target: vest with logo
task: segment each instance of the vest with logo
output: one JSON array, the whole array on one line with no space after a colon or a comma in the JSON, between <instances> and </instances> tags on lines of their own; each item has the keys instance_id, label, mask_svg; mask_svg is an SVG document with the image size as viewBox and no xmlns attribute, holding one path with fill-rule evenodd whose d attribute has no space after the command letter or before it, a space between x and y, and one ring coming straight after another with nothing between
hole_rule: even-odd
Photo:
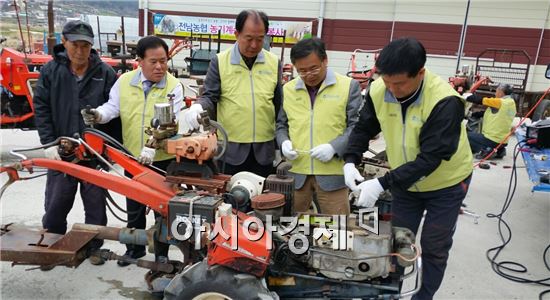
<instances>
[{"instance_id":1,"label":"vest with logo","mask_svg":"<svg viewBox=\"0 0 550 300\"><path fill-rule=\"evenodd\" d=\"M149 124L154 115L154 105L158 103L168 103L167 95L180 83L178 79L167 73L164 79L165 83L164 87L160 88L156 87L158 84L151 86L146 99L145 97L140 76L141 69L138 69L121 75L119 79L120 97L120 115L123 131L123 144L134 156L138 157L143 147L150 136L143 131ZM168 154L164 151L158 148L154 160L159 161L170 159L175 156ZM133 83L135 76L138 77L137 83Z\"/></svg>"},{"instance_id":2,"label":"vest with logo","mask_svg":"<svg viewBox=\"0 0 550 300\"><path fill-rule=\"evenodd\" d=\"M407 108L404 123L400 105L393 97L388 95L392 100L385 101L387 90L381 77L372 84L369 92L386 142L386 148L389 164L393 170L408 162L415 160L420 151L420 145L419 138L422 127L427 120L435 106L447 96L459 96L457 92L451 88L449 84L436 75L426 70L423 82L423 86L418 99ZM438 168L427 176L422 178L408 189L412 192L421 192L437 190L455 185L465 179L473 171L472 156L464 124L461 124L461 129L457 151L451 156L450 160L442 160Z\"/></svg>"},{"instance_id":3,"label":"vest with logo","mask_svg":"<svg viewBox=\"0 0 550 300\"><path fill-rule=\"evenodd\" d=\"M516 108L514 100L508 95L501 99L501 106L495 113L491 107L487 108L483 116L482 131L483 136L496 143L499 143L506 137L510 130L511 125L516 114ZM508 139L503 142L507 143Z\"/></svg>"},{"instance_id":4,"label":"vest with logo","mask_svg":"<svg viewBox=\"0 0 550 300\"><path fill-rule=\"evenodd\" d=\"M254 143L270 141L274 139L275 127L275 108L273 103L274 93L278 79L278 60L275 55L265 50L261 50L265 58L265 62L256 62L250 71L241 57L239 65L231 64L232 48L218 54L220 78L221 82L221 93L217 108L217 119L227 132L228 136L228 141L238 143Z\"/></svg>"},{"instance_id":5,"label":"vest with logo","mask_svg":"<svg viewBox=\"0 0 550 300\"><path fill-rule=\"evenodd\" d=\"M349 96L349 91L352 79L335 73L337 83L326 86L324 82L319 89L312 109L309 94L306 87L296 89L296 83L302 79L297 78L284 85L284 97L283 108L288 118L289 136L294 148L303 151L308 151L319 145L328 143L340 135L344 134L347 127L347 116L346 112ZM311 157L309 153L301 152L292 163L291 171L299 174L314 175L343 175L343 160L335 157L325 163Z\"/></svg>"}]
</instances>

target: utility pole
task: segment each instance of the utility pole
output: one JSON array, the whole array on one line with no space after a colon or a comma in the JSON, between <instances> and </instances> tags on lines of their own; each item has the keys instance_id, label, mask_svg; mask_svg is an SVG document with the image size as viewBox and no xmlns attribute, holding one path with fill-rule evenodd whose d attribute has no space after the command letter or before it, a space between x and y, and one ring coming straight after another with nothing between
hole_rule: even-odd
<instances>
[{"instance_id":1,"label":"utility pole","mask_svg":"<svg viewBox=\"0 0 550 300\"><path fill-rule=\"evenodd\" d=\"M30 52L28 53L32 53L34 52L34 48L30 31L29 20L28 9L28 5L27 0L23 0L25 7L26 23L28 39L29 50Z\"/></svg>"},{"instance_id":2,"label":"utility pole","mask_svg":"<svg viewBox=\"0 0 550 300\"><path fill-rule=\"evenodd\" d=\"M48 54L53 55L53 49L56 43L55 32L54 23L53 4L53 0L48 0L48 36L47 40L48 50Z\"/></svg>"}]
</instances>

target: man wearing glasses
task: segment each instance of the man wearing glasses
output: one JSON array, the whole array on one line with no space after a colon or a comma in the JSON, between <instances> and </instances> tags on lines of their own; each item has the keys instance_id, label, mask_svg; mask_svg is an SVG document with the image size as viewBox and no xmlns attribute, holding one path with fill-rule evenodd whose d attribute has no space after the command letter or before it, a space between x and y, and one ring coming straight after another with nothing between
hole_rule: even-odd
<instances>
[{"instance_id":1,"label":"man wearing glasses","mask_svg":"<svg viewBox=\"0 0 550 300\"><path fill-rule=\"evenodd\" d=\"M291 50L290 58L300 76L284 86L284 102L277 121L277 140L285 157L292 161L291 173L295 179L295 198L294 209L298 212L307 211L315 194L322 214L349 214L348 190L345 184L343 173L343 156L350 132L357 121L358 110L361 103L360 85L350 78L336 73L327 67L328 61L324 43L318 37L300 41Z\"/></svg>"},{"instance_id":2,"label":"man wearing glasses","mask_svg":"<svg viewBox=\"0 0 550 300\"><path fill-rule=\"evenodd\" d=\"M221 172L232 175L242 171L249 171L265 177L272 173L275 154L275 126L276 114L279 110L282 96L281 79L281 67L278 58L273 54L263 49L264 38L268 31L269 24L267 14L254 10L244 10L237 15L235 36L237 41L233 47L220 53L210 61L209 67L205 81L205 92L189 109L184 116L186 122L190 128L198 128L199 124L197 118L203 109L216 112L217 121L224 127L228 135L228 145L225 153L221 160L223 162Z\"/></svg>"}]
</instances>

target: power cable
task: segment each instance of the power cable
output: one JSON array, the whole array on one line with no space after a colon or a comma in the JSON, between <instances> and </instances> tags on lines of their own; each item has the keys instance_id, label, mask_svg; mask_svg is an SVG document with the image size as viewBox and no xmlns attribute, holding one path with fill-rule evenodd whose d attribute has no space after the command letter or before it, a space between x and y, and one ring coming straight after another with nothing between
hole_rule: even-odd
<instances>
[{"instance_id":1,"label":"power cable","mask_svg":"<svg viewBox=\"0 0 550 300\"><path fill-rule=\"evenodd\" d=\"M525 283L541 285L546 287L550 287L550 277L535 280L511 274L511 272L520 273L527 273L528 269L522 264L512 261L503 261L497 262L497 259L501 252L510 242L512 238L512 231L510 227L503 218L504 215L510 206L517 187L517 168L516 164L517 158L521 152L520 145L527 143L524 141L520 141L514 146L513 160L513 164L506 197L500 212L499 214L488 213L486 218L496 218L498 221L498 231L502 244L498 246L491 248L486 251L486 256L489 261L494 272L498 275L508 280L520 283ZM545 249L543 253L543 261L546 268L550 271L550 265L547 260L546 255L550 248L550 243ZM549 289L539 293L539 299L542 299L544 295L550 293L550 289Z\"/></svg>"}]
</instances>

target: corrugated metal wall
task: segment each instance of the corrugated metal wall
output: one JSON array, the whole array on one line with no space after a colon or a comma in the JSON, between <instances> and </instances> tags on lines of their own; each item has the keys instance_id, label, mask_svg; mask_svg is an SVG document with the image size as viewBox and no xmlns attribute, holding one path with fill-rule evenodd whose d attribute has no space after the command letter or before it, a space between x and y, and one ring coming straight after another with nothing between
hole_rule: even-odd
<instances>
[{"instance_id":1,"label":"corrugated metal wall","mask_svg":"<svg viewBox=\"0 0 550 300\"><path fill-rule=\"evenodd\" d=\"M326 0L322 37L328 46L330 66L341 73L347 73L351 51L358 48L365 49L374 49L382 47L389 42L391 37L414 36L423 42L429 54L427 66L444 78L454 75L461 32L466 12L468 0L446 0L436 1L400 0L391 1L375 0ZM471 0L462 59L461 64L473 64L475 56L486 48L524 49L530 54L532 64L536 59L538 65L531 68L527 90L538 91L548 88L549 83L543 76L546 64L550 63L550 19L549 12L550 0L520 1ZM159 12L169 14L235 17L242 9L253 8L263 10L273 19L295 18L314 21L314 31L320 14L321 0L235 1L141 0L140 9L147 2L150 13ZM372 56L362 55L359 64L372 65ZM139 17L143 20L142 12Z\"/></svg>"}]
</instances>

